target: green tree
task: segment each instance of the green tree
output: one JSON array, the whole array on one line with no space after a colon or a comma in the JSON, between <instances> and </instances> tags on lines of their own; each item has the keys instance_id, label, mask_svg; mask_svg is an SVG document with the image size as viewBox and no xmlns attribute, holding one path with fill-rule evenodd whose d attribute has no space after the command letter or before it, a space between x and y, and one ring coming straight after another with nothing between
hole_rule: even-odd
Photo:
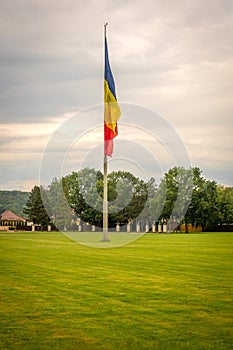
<instances>
[{"instance_id":1,"label":"green tree","mask_svg":"<svg viewBox=\"0 0 233 350\"><path fill-rule=\"evenodd\" d=\"M78 172L74 172L64 178L64 182L66 185L66 196L67 200L72 208L74 208L77 214L84 222L100 226L102 225L102 211L103 203L102 205L103 183L103 176L101 172L96 170L92 168L84 168Z\"/></svg>"},{"instance_id":2,"label":"green tree","mask_svg":"<svg viewBox=\"0 0 233 350\"><path fill-rule=\"evenodd\" d=\"M158 186L155 184L155 180L153 178L153 183L151 191L152 195L150 197L148 201L148 204L149 208L147 217L149 218L149 223L152 224L150 225L155 224L163 218L163 210L165 202L166 196L166 182L164 178Z\"/></svg>"},{"instance_id":3,"label":"green tree","mask_svg":"<svg viewBox=\"0 0 233 350\"><path fill-rule=\"evenodd\" d=\"M193 173L192 169L186 169L182 167L174 167L167 172L163 177L160 184L158 193L160 198L164 204L164 206L160 216L160 220L165 220L170 225L176 222L178 224L182 221L187 211L189 205L191 201L193 188Z\"/></svg>"},{"instance_id":4,"label":"green tree","mask_svg":"<svg viewBox=\"0 0 233 350\"><path fill-rule=\"evenodd\" d=\"M209 230L217 224L217 185L215 181L206 180L202 175L202 171L198 168L196 166L193 170L193 185L192 200L185 217L185 222L190 223L195 227L202 226L203 231Z\"/></svg>"},{"instance_id":5,"label":"green tree","mask_svg":"<svg viewBox=\"0 0 233 350\"><path fill-rule=\"evenodd\" d=\"M54 178L52 182L45 193L44 199L44 203L46 203L46 208L52 221L57 228L61 230L65 230L70 228L72 219L72 210L67 200L68 194L68 188L67 183L64 178L60 179Z\"/></svg>"},{"instance_id":6,"label":"green tree","mask_svg":"<svg viewBox=\"0 0 233 350\"><path fill-rule=\"evenodd\" d=\"M112 172L108 177L109 181L109 185L112 189L110 193L112 194L112 198L108 198L113 201L110 204L110 210L114 209L115 213L112 216L112 221L114 226L118 222L125 224L138 218L141 220L144 220L143 211L147 202L148 196L148 184L146 183L129 172L122 171Z\"/></svg>"},{"instance_id":7,"label":"green tree","mask_svg":"<svg viewBox=\"0 0 233 350\"><path fill-rule=\"evenodd\" d=\"M45 209L42 199L41 194L41 190L42 188L38 186L34 186L34 187L29 194L29 197L25 207L23 210L24 214L26 214L29 220L30 220L35 224L40 224L44 226L48 225L50 221L49 217Z\"/></svg>"},{"instance_id":8,"label":"green tree","mask_svg":"<svg viewBox=\"0 0 233 350\"><path fill-rule=\"evenodd\" d=\"M233 223L233 187L231 187L219 186L221 185L217 186L217 205L218 219L218 223L220 226L229 224L228 225Z\"/></svg>"}]
</instances>

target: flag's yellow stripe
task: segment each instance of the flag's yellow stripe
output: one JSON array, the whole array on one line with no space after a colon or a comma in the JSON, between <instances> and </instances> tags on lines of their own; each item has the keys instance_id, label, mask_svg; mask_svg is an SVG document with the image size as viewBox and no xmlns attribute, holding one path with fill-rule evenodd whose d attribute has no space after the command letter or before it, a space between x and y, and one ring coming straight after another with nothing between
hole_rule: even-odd
<instances>
[{"instance_id":1,"label":"flag's yellow stripe","mask_svg":"<svg viewBox=\"0 0 233 350\"><path fill-rule=\"evenodd\" d=\"M104 100L105 104L104 115L105 122L108 128L109 128L115 132L116 124L120 117L121 112L120 109L119 105L116 99L110 89L109 86L108 82L105 80L104 81Z\"/></svg>"}]
</instances>

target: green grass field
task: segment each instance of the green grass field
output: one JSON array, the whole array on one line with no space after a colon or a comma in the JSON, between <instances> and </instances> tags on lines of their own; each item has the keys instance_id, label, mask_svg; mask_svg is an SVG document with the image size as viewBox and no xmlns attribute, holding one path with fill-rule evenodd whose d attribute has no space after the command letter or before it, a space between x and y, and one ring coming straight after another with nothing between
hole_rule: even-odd
<instances>
[{"instance_id":1,"label":"green grass field","mask_svg":"<svg viewBox=\"0 0 233 350\"><path fill-rule=\"evenodd\" d=\"M75 243L59 233L0 233L0 349L42 349L82 349L130 350L161 349L233 349L232 315L233 307L233 237L233 233L185 234L148 234L130 244L118 248L104 249L93 248Z\"/></svg>"}]
</instances>

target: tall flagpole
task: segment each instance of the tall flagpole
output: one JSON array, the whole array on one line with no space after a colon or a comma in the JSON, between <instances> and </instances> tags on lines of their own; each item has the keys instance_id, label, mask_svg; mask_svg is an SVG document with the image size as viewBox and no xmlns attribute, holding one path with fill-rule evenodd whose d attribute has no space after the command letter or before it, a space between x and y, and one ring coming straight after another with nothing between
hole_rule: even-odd
<instances>
[{"instance_id":1,"label":"tall flagpole","mask_svg":"<svg viewBox=\"0 0 233 350\"><path fill-rule=\"evenodd\" d=\"M102 240L103 242L107 242L109 241L108 236L108 186L107 173L108 169L107 166L108 164L107 159L107 155L104 154L104 185L103 212L103 236ZM106 39L106 28L108 24L109 23L105 23L104 26L104 42Z\"/></svg>"},{"instance_id":2,"label":"tall flagpole","mask_svg":"<svg viewBox=\"0 0 233 350\"><path fill-rule=\"evenodd\" d=\"M103 237L102 241L104 242L108 242L109 241L108 236L108 197L108 190L107 171L107 157L105 154L104 159L104 189L103 208Z\"/></svg>"}]
</instances>

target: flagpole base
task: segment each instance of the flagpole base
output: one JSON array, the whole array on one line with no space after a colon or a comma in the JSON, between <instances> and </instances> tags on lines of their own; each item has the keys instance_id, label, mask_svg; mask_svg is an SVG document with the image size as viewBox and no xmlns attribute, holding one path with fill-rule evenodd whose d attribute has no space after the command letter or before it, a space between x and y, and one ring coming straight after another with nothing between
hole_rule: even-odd
<instances>
[{"instance_id":1,"label":"flagpole base","mask_svg":"<svg viewBox=\"0 0 233 350\"><path fill-rule=\"evenodd\" d=\"M103 237L101 241L102 242L109 242L111 241L107 238L105 238Z\"/></svg>"},{"instance_id":2,"label":"flagpole base","mask_svg":"<svg viewBox=\"0 0 233 350\"><path fill-rule=\"evenodd\" d=\"M108 237L108 232L105 228L103 231L103 236L101 242L110 242L109 238Z\"/></svg>"}]
</instances>

